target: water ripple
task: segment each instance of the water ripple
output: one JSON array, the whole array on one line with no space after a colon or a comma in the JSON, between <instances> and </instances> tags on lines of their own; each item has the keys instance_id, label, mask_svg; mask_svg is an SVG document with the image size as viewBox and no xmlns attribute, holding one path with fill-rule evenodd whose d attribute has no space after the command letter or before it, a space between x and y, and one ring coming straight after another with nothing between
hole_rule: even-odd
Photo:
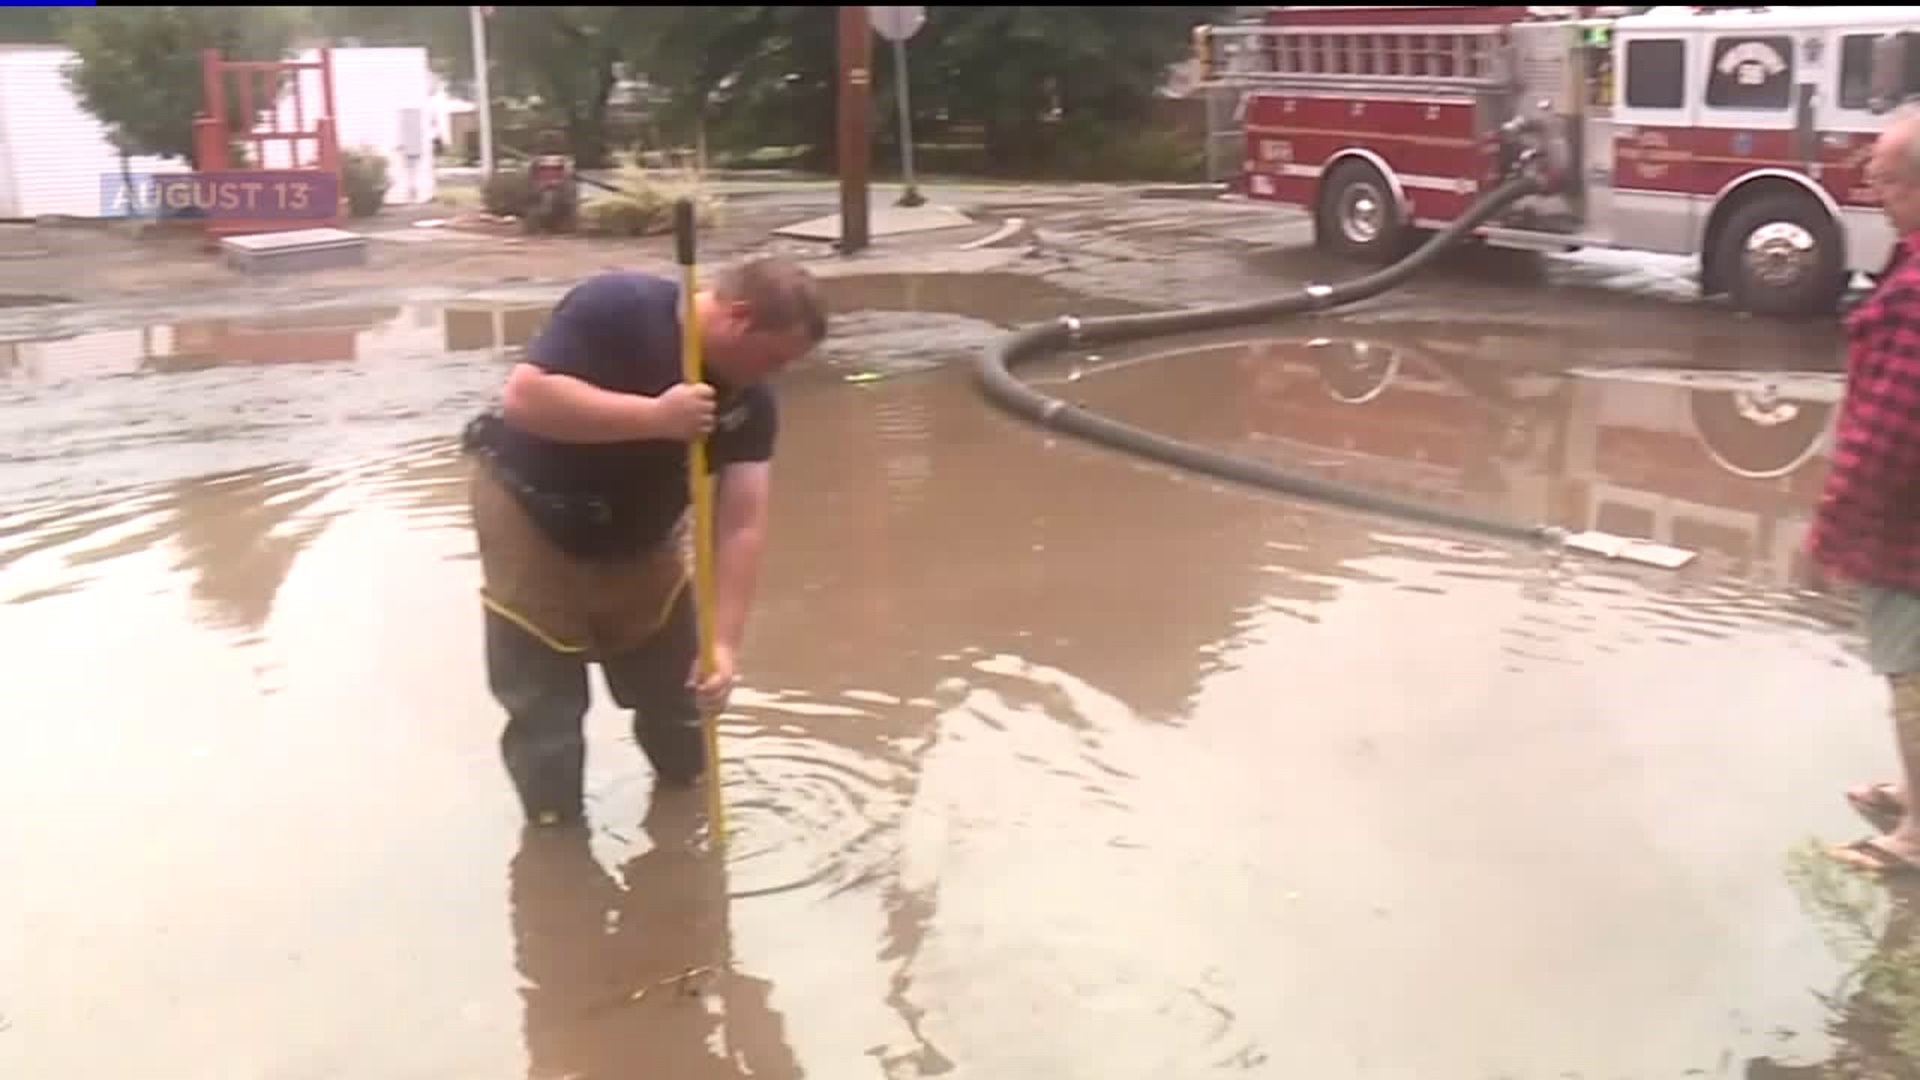
<instances>
[{"instance_id":1,"label":"water ripple","mask_svg":"<svg viewBox=\"0 0 1920 1080\"><path fill-rule=\"evenodd\" d=\"M878 715L853 705L826 705L781 696L755 697L736 705L721 725L728 756L723 765L729 832L730 880L733 898L744 899L822 887L830 894L854 888L893 870L897 861L892 829L907 805L908 779L895 755L856 750L860 740L847 734L875 724Z\"/></svg>"}]
</instances>

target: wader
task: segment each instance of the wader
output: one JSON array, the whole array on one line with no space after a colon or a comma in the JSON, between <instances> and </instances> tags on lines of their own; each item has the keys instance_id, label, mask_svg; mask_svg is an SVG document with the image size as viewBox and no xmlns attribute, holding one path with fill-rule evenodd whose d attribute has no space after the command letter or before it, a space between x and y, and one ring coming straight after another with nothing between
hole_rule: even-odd
<instances>
[{"instance_id":1,"label":"wader","mask_svg":"<svg viewBox=\"0 0 1920 1080\"><path fill-rule=\"evenodd\" d=\"M584 557L564 551L536 521L505 475L484 452L471 457L471 511L482 570L486 660L490 689L509 717L499 742L504 764L530 822L571 822L583 816L584 718L590 699L587 666L600 665L615 703L633 712L633 735L663 785L684 786L696 782L704 768L704 740L698 707L688 679L697 655L695 616L686 574L684 521L666 541L638 553Z\"/></svg>"}]
</instances>

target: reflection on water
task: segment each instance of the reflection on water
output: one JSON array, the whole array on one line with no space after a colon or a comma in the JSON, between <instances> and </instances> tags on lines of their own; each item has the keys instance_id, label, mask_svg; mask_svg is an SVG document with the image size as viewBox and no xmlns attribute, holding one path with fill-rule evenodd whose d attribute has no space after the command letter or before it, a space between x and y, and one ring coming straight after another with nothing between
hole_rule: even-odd
<instances>
[{"instance_id":1,"label":"reflection on water","mask_svg":"<svg viewBox=\"0 0 1920 1080\"><path fill-rule=\"evenodd\" d=\"M0 346L0 376L19 384L57 384L144 373L181 374L225 366L346 363L372 358L518 348L524 346L544 323L552 304L509 301L458 301L430 306L370 308L317 308L286 314L229 318L203 318L120 330L98 331L54 339L7 342Z\"/></svg>"},{"instance_id":2,"label":"reflection on water","mask_svg":"<svg viewBox=\"0 0 1920 1080\"><path fill-rule=\"evenodd\" d=\"M479 408L497 392L502 364L516 358L543 326L557 297L485 298L394 308L316 308L241 318L207 319L0 344L0 404L19 418L0 431L0 495L12 500L72 498L86 493L286 463L335 467L359 455L383 453L396 444L442 438L457 414ZM1134 311L1130 305L1089 299L1017 274L833 276L822 283L836 323L828 345L795 376L796 382L919 372L967 357L1006 327L1067 305L1095 313Z\"/></svg>"},{"instance_id":3,"label":"reflection on water","mask_svg":"<svg viewBox=\"0 0 1920 1080\"><path fill-rule=\"evenodd\" d=\"M646 846L611 872L598 861L586 832L524 830L508 875L516 967L520 977L529 1076L796 1077L802 1075L784 1031L784 1019L770 1004L771 984L731 965L724 864L700 852L698 800L685 798L658 801L645 821Z\"/></svg>"},{"instance_id":4,"label":"reflection on water","mask_svg":"<svg viewBox=\"0 0 1920 1080\"><path fill-rule=\"evenodd\" d=\"M1160 349L1142 358L1121 353L1077 366L1070 380L1073 400L1112 415L1130 416L1149 402L1152 426L1186 439L1219 445L1431 504L1464 506L1518 520L1641 536L1710 554L1709 572L1738 574L1783 588L1801 567L1800 550L1825 471L1827 442L1843 388L1840 374L1820 371L1751 373L1636 367L1553 368L1521 354L1486 351L1470 359L1447 347L1362 339L1276 337Z\"/></svg>"},{"instance_id":5,"label":"reflection on water","mask_svg":"<svg viewBox=\"0 0 1920 1080\"><path fill-rule=\"evenodd\" d=\"M554 300L501 298L452 301L401 307L358 308L317 307L286 313L226 318L203 318L47 339L0 342L0 377L18 386L57 384L144 373L187 373L225 366L346 363L375 359L423 360L435 354L518 350L532 340L549 316ZM1086 297L1026 276L1008 273L843 275L826 278L822 287L831 310L858 319L908 313L991 329L1045 319L1069 307L1087 314L1116 314L1139 310L1135 305ZM939 338L938 329L922 324L920 336ZM835 348L844 348L842 327L836 327Z\"/></svg>"},{"instance_id":6,"label":"reflection on water","mask_svg":"<svg viewBox=\"0 0 1920 1080\"><path fill-rule=\"evenodd\" d=\"M604 695L589 718L591 833L523 839L495 751L454 431L470 400L498 379L497 361L422 364L409 388L419 425L395 423L321 365L202 385L208 396L120 398L218 431L208 448L254 437L208 411L318 411L304 426L356 440L322 464L235 467L213 478L10 504L0 519L0 714L10 750L0 758L1 953L16 961L0 994L0 1075L929 1076L1171 1077L1204 1074L1460 1077L1685 1074L1733 1057L1820 1052L1817 1002L1833 964L1778 874L1781 851L1804 833L1848 827L1839 788L1883 764L1878 695L1826 615L1780 590L1819 454L1742 448L1680 385L1445 362L1411 350L1284 342L1155 365L1103 358L1073 392L1142 423L1414 491L1567 520L1632 508L1715 555L1679 576L1561 561L1232 491L1043 436L983 407L957 372L853 386L803 377L790 387L769 560L738 701L721 724L734 839L723 873L688 845ZM1747 424L1820 404L1786 381L1730 411ZM381 355L381 386L405 383L407 365Z\"/></svg>"},{"instance_id":7,"label":"reflection on water","mask_svg":"<svg viewBox=\"0 0 1920 1080\"><path fill-rule=\"evenodd\" d=\"M1834 1050L1825 1062L1793 1064L1765 1054L1745 1062L1745 1080L1822 1080L1829 1077L1865 1077L1905 1080L1919 1072L1920 1006L1920 889L1910 880L1870 881L1840 869L1815 848L1795 852L1789 872L1810 917L1818 923L1847 969L1826 997Z\"/></svg>"}]
</instances>

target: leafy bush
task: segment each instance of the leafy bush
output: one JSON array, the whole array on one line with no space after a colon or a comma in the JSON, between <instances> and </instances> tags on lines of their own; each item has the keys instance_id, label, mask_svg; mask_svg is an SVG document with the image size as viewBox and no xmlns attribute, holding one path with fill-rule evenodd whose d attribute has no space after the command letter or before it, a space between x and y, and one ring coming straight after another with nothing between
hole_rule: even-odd
<instances>
[{"instance_id":1,"label":"leafy bush","mask_svg":"<svg viewBox=\"0 0 1920 1080\"><path fill-rule=\"evenodd\" d=\"M532 186L529 172L524 167L501 167L490 174L482 187L482 204L486 212L498 216L522 216L532 203Z\"/></svg>"},{"instance_id":2,"label":"leafy bush","mask_svg":"<svg viewBox=\"0 0 1920 1080\"><path fill-rule=\"evenodd\" d=\"M520 217L524 229L530 233L572 233L578 228L580 209L578 184L570 182L544 192L536 189L530 191L527 204Z\"/></svg>"},{"instance_id":3,"label":"leafy bush","mask_svg":"<svg viewBox=\"0 0 1920 1080\"><path fill-rule=\"evenodd\" d=\"M1058 143L1054 169L1072 179L1097 181L1172 182L1205 180L1205 149L1202 142L1181 131L1157 128L1117 135L1103 129L1069 129Z\"/></svg>"},{"instance_id":4,"label":"leafy bush","mask_svg":"<svg viewBox=\"0 0 1920 1080\"><path fill-rule=\"evenodd\" d=\"M580 220L582 231L590 235L628 237L648 235L670 226L667 205L651 198L632 194L602 193L589 198L582 206Z\"/></svg>"},{"instance_id":5,"label":"leafy bush","mask_svg":"<svg viewBox=\"0 0 1920 1080\"><path fill-rule=\"evenodd\" d=\"M357 218L369 217L379 212L391 185L385 156L364 148L347 150L342 156L342 177L350 216Z\"/></svg>"},{"instance_id":6,"label":"leafy bush","mask_svg":"<svg viewBox=\"0 0 1920 1080\"><path fill-rule=\"evenodd\" d=\"M625 191L644 201L657 202L666 218L662 225L663 229L671 227L671 206L681 198L691 198L694 202L697 227L708 228L718 223L721 216L721 205L717 197L706 190L701 171L692 168L650 171L626 166L617 172L615 183Z\"/></svg>"},{"instance_id":7,"label":"leafy bush","mask_svg":"<svg viewBox=\"0 0 1920 1080\"><path fill-rule=\"evenodd\" d=\"M715 224L719 216L719 203L714 197L700 189L697 176L689 173L676 178L666 178L629 166L620 169L615 182L622 190L618 193L601 193L590 198L582 208L582 230L593 235L632 237L664 233L672 230L672 206L684 196L694 199L696 227L707 228Z\"/></svg>"},{"instance_id":8,"label":"leafy bush","mask_svg":"<svg viewBox=\"0 0 1920 1080\"><path fill-rule=\"evenodd\" d=\"M482 195L480 191L466 188L441 188L436 194L433 201L438 205L461 211L482 209Z\"/></svg>"},{"instance_id":9,"label":"leafy bush","mask_svg":"<svg viewBox=\"0 0 1920 1080\"><path fill-rule=\"evenodd\" d=\"M1836 1043L1836 1055L1821 1072L1828 1075L1906 1080L1920 1074L1920 908L1910 886L1903 891L1839 866L1816 845L1810 842L1791 854L1786 875L1804 910L1813 918L1845 972L1834 992L1818 995L1829 1010L1829 1031Z\"/></svg>"}]
</instances>

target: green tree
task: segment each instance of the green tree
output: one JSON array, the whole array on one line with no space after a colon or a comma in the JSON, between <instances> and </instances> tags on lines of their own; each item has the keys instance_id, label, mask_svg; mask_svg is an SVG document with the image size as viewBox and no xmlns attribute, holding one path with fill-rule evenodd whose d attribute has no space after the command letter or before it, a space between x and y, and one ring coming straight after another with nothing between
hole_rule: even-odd
<instances>
[{"instance_id":1,"label":"green tree","mask_svg":"<svg viewBox=\"0 0 1920 1080\"><path fill-rule=\"evenodd\" d=\"M1042 7L968 6L929 8L928 24L911 43L916 64L925 71L926 81L915 79L915 92L930 107L985 126L989 158L998 166L1016 168L1043 162L1060 141L1054 133L1063 127L1084 137L1111 137L1137 130L1140 116L1164 81L1171 65L1189 54L1191 26L1212 19L1225 8L1162 6Z\"/></svg>"},{"instance_id":2,"label":"green tree","mask_svg":"<svg viewBox=\"0 0 1920 1080\"><path fill-rule=\"evenodd\" d=\"M822 163L835 146L837 87L837 9L833 7L737 6L651 8L628 54L629 63L670 95L664 122L683 137L703 137L720 146L751 148L772 145L810 146L816 163Z\"/></svg>"},{"instance_id":3,"label":"green tree","mask_svg":"<svg viewBox=\"0 0 1920 1080\"><path fill-rule=\"evenodd\" d=\"M60 9L53 7L0 7L0 44L57 44L60 40Z\"/></svg>"},{"instance_id":4,"label":"green tree","mask_svg":"<svg viewBox=\"0 0 1920 1080\"><path fill-rule=\"evenodd\" d=\"M432 68L450 83L468 88L473 80L471 37L468 11L465 6L318 6L309 8L308 27L313 33L335 42L353 40L367 46L415 46L427 48Z\"/></svg>"},{"instance_id":5,"label":"green tree","mask_svg":"<svg viewBox=\"0 0 1920 1080\"><path fill-rule=\"evenodd\" d=\"M989 159L997 168L1020 169L1046 164L1064 143L1063 129L1084 144L1138 132L1140 119L1171 67L1189 53L1191 27L1225 10L1219 7L1135 6L1080 7L930 6L927 25L908 43L915 117L981 124L986 132ZM647 30L630 51L631 62L672 94L671 117L682 130L697 124L718 144L739 147L797 143L810 147L812 164L827 164L835 144L837 81L837 13L834 7L730 6L650 9ZM893 141L893 68L885 41L873 38L875 142Z\"/></svg>"},{"instance_id":6,"label":"green tree","mask_svg":"<svg viewBox=\"0 0 1920 1080\"><path fill-rule=\"evenodd\" d=\"M648 18L647 8L635 6L498 6L487 19L489 93L497 100L511 97L534 98L539 121L564 132L570 151L582 168L602 167L607 161L606 125L609 99L617 77L617 64L631 51L636 32ZM471 33L466 7L397 7L341 6L313 8L312 28L330 40L353 39L372 46L409 45L426 47L435 69L450 82L471 90L474 84Z\"/></svg>"},{"instance_id":7,"label":"green tree","mask_svg":"<svg viewBox=\"0 0 1920 1080\"><path fill-rule=\"evenodd\" d=\"M204 108L202 49L215 48L231 58L276 59L284 57L300 24L302 9L262 7L101 7L61 13L61 39L77 55L66 71L66 79L84 107L106 127L109 140L125 155L150 155L185 158L199 168L193 137L193 120ZM228 129L236 131L247 125L237 101L228 100Z\"/></svg>"},{"instance_id":8,"label":"green tree","mask_svg":"<svg viewBox=\"0 0 1920 1080\"><path fill-rule=\"evenodd\" d=\"M617 65L631 48L633 34L646 20L646 8L621 6L585 7L580 6L530 7L497 7L489 21L489 50L504 77L502 86L537 97L537 114L544 124L561 129L579 168L602 168L608 163L607 118L609 100L617 79Z\"/></svg>"},{"instance_id":9,"label":"green tree","mask_svg":"<svg viewBox=\"0 0 1920 1080\"><path fill-rule=\"evenodd\" d=\"M786 144L808 147L813 165L830 163L835 143L837 91L837 8L813 6L634 7L495 7L489 20L490 82L495 97L533 96L542 121L562 130L583 167L604 162L608 99L620 66L644 75L670 98L660 122L682 142L700 138L734 149ZM1094 144L1135 132L1171 64L1186 57L1191 27L1227 9L1217 7L1137 6L1072 7L936 6L910 47L915 114L984 125L992 165L1009 170L1048 164L1064 144ZM315 27L329 36L380 44L423 44L450 81L470 80L471 52L464 8L322 7L312 9ZM892 140L892 68L884 42L874 38L876 142Z\"/></svg>"}]
</instances>

